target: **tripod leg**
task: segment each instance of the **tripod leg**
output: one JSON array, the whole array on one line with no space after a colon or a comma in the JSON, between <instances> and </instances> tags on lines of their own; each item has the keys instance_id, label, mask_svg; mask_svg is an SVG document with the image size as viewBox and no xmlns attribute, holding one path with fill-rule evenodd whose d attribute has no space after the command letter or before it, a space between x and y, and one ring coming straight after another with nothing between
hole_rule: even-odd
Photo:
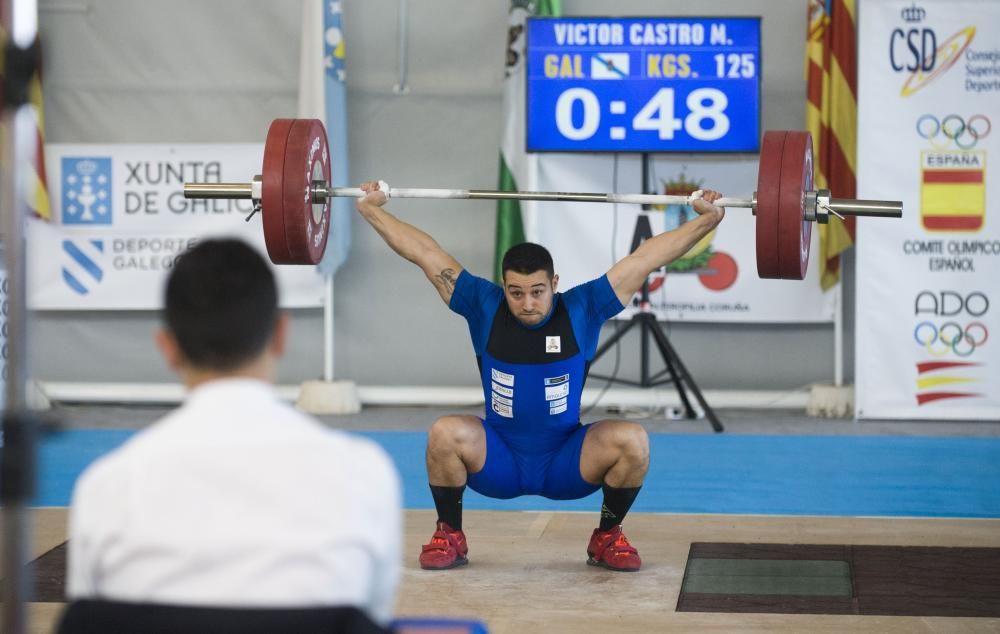
<instances>
[{"instance_id":1,"label":"tripod leg","mask_svg":"<svg viewBox=\"0 0 1000 634\"><path fill-rule=\"evenodd\" d=\"M598 348L591 362L592 365L633 327L637 324L637 317L640 313L636 313L624 327L617 328L616 332Z\"/></svg>"},{"instance_id":2,"label":"tripod leg","mask_svg":"<svg viewBox=\"0 0 1000 634\"><path fill-rule=\"evenodd\" d=\"M680 379L675 367L674 362L677 357L676 353L672 348L668 341L665 345L660 340L661 337L665 338L654 319L649 320L653 323L647 323L646 325L652 334L666 366L667 371L670 376L671 382L675 385L684 407L685 417L692 419L696 418L696 414L691 405L686 392L684 382Z\"/></svg>"},{"instance_id":3,"label":"tripod leg","mask_svg":"<svg viewBox=\"0 0 1000 634\"><path fill-rule=\"evenodd\" d=\"M666 362L671 375L676 382L676 378L671 361L675 362L685 383L691 389L715 432L722 432L724 429L710 406L704 398L687 369L665 335L660 328L657 322L655 326L651 329L655 339ZM690 404L681 388L679 392L688 414L692 414Z\"/></svg>"},{"instance_id":4,"label":"tripod leg","mask_svg":"<svg viewBox=\"0 0 1000 634\"><path fill-rule=\"evenodd\" d=\"M652 383L649 370L649 343L647 337L650 327L649 320L645 318L640 320L640 383L642 387L650 387Z\"/></svg>"}]
</instances>

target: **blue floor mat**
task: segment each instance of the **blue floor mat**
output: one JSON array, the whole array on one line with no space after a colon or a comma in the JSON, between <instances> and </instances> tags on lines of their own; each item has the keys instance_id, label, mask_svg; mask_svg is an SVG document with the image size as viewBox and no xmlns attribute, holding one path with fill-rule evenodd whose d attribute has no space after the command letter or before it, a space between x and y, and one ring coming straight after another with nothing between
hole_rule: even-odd
<instances>
[{"instance_id":1,"label":"blue floor mat","mask_svg":"<svg viewBox=\"0 0 1000 634\"><path fill-rule=\"evenodd\" d=\"M1000 438L972 438L839 436L697 435L650 434L651 468L633 510L643 512L862 516L903 516L1000 518ZM72 487L80 472L93 460L122 443L135 432L123 430L70 430L44 440L39 451L39 479L34 506L68 506ZM406 509L433 509L424 467L425 432L369 432L361 434L381 444L393 458L404 482ZM576 501L552 501L532 495L512 500L492 500L468 490L464 503L466 509L598 511L601 493Z\"/></svg>"}]
</instances>

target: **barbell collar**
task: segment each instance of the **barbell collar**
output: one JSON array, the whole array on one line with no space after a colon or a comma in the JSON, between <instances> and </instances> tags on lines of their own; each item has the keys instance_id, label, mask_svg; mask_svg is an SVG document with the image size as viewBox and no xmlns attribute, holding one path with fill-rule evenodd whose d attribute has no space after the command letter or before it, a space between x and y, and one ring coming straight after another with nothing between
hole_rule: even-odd
<instances>
[{"instance_id":1,"label":"barbell collar","mask_svg":"<svg viewBox=\"0 0 1000 634\"><path fill-rule=\"evenodd\" d=\"M831 195L830 189L820 189L805 192L803 219L806 221L814 221L820 224L828 224L829 218L831 212L829 206Z\"/></svg>"},{"instance_id":2,"label":"barbell collar","mask_svg":"<svg viewBox=\"0 0 1000 634\"><path fill-rule=\"evenodd\" d=\"M323 181L313 181L311 189L312 191L312 204L324 204L330 196L327 183Z\"/></svg>"},{"instance_id":3,"label":"barbell collar","mask_svg":"<svg viewBox=\"0 0 1000 634\"><path fill-rule=\"evenodd\" d=\"M816 192L813 211L816 221L820 224L828 224L831 213L830 206L830 202L832 195L830 189L821 189Z\"/></svg>"}]
</instances>

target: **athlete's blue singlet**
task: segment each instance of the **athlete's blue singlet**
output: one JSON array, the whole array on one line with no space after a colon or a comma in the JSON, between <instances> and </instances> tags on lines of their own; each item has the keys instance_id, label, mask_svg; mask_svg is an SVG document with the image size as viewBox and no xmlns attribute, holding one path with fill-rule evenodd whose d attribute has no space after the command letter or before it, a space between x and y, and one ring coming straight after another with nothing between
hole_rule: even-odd
<instances>
[{"instance_id":1,"label":"athlete's blue singlet","mask_svg":"<svg viewBox=\"0 0 1000 634\"><path fill-rule=\"evenodd\" d=\"M559 451L579 428L580 402L589 365L595 354L602 324L623 309L606 275L554 296L551 313L539 324L530 327L523 324L509 311L502 287L464 271L458 277L449 307L467 320L480 369L485 398L487 438L494 431L512 452L521 472L519 493L548 494L543 482L532 483L527 480L545 479L546 473L525 474L538 469L522 463L541 457L546 472L552 460L543 457ZM513 497L507 488L477 487L474 479L470 477L470 486L493 497ZM494 460L488 447L486 473Z\"/></svg>"}]
</instances>

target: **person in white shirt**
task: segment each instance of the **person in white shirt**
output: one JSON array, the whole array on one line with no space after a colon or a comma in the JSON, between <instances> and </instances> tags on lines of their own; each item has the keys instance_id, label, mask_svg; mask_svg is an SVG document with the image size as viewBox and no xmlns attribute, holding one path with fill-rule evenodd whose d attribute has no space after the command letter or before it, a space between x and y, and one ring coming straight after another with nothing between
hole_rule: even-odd
<instances>
[{"instance_id":1,"label":"person in white shirt","mask_svg":"<svg viewBox=\"0 0 1000 634\"><path fill-rule=\"evenodd\" d=\"M68 598L192 606L243 608L358 607L379 625L390 622L401 571L401 487L398 474L388 455L374 442L331 429L279 400L271 383L286 340L289 319L279 310L274 276L261 255L238 239L204 240L177 259L166 285L163 329L156 336L157 347L190 392L180 407L88 467L75 486L70 514L67 590Z\"/></svg>"}]
</instances>

